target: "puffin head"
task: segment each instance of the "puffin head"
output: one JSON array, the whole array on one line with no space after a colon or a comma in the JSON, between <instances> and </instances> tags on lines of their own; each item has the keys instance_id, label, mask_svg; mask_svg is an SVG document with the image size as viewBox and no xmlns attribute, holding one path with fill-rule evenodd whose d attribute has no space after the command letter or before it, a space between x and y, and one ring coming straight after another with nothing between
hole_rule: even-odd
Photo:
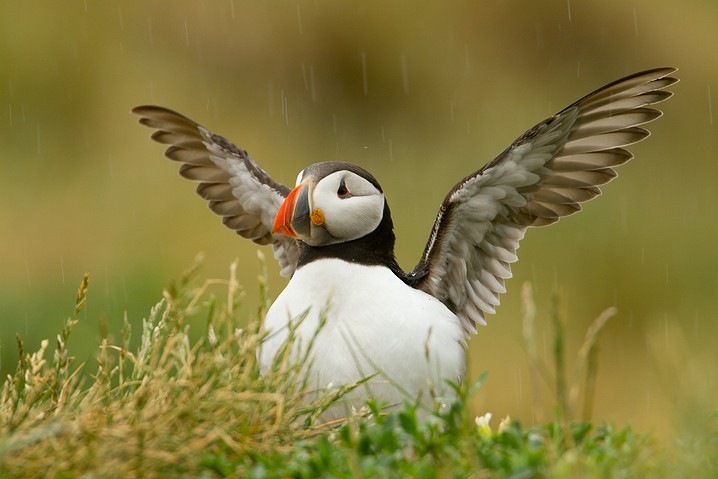
<instances>
[{"instance_id":1,"label":"puffin head","mask_svg":"<svg viewBox=\"0 0 718 479\"><path fill-rule=\"evenodd\" d=\"M338 162L323 162L310 165L298 175L296 187L291 191L278 211L273 228L273 233L296 238L310 246L317 247L349 242L364 237L375 231L383 220L385 208L385 198L380 186L374 177L363 169L353 164Z\"/></svg>"}]
</instances>

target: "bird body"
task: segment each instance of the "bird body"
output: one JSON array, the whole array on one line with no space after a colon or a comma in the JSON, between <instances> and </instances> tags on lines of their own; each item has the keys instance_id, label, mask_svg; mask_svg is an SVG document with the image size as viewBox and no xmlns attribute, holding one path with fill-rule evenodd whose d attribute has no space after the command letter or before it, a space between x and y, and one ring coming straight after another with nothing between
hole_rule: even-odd
<instances>
[{"instance_id":1,"label":"bird body","mask_svg":"<svg viewBox=\"0 0 718 479\"><path fill-rule=\"evenodd\" d=\"M425 403L431 404L433 394L441 398L451 398L453 391L443 380L449 379L456 383L462 378L465 367L464 334L457 316L435 298L419 290L410 287L385 266L353 264L330 258L317 260L299 268L266 314L264 326L272 333L262 345L259 358L264 371L272 364L272 359L288 337L290 324L296 324L296 357L304 357L310 343L313 348L308 356L313 363L311 387L321 389L351 384L366 376L377 374L347 399L359 398L357 408L368 395L380 398L389 405L401 404L405 400L414 401L420 393ZM347 413L345 406L333 408L326 418L341 416Z\"/></svg>"},{"instance_id":2,"label":"bird body","mask_svg":"<svg viewBox=\"0 0 718 479\"><path fill-rule=\"evenodd\" d=\"M377 180L360 166L341 162L317 162L301 171L293 189L274 181L243 149L176 112L155 105L134 108L142 124L157 129L152 138L169 146L165 156L182 163L179 174L198 183L197 192L228 227L260 245L271 244L283 275L293 277L267 313L264 325L269 334L258 355L263 373L273 366L275 356L293 329L297 338L292 350L294 359L306 358L305 373L315 389L344 386L371 375L373 379L347 396L350 406L371 396L390 405L419 397L431 408L434 394L447 399L453 394L446 381L459 382L465 369L465 342L495 309L517 257L516 252L527 228L548 225L581 210L581 204L601 194L600 186L616 177L615 169L633 157L624 147L645 139L650 133L640 126L661 117L661 112L651 107L673 95L664 89L679 81L670 76L674 68L659 68L630 75L596 90L525 132L498 156L464 178L449 191L441 205L422 256L412 271L404 272L395 261L393 225L389 205ZM334 409L329 417L347 412Z\"/></svg>"}]
</instances>

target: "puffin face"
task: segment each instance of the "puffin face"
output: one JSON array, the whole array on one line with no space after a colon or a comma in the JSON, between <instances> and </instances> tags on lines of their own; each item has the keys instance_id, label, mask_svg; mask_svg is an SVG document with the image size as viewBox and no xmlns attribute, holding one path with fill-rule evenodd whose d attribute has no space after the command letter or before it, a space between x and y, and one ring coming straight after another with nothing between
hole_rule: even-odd
<instances>
[{"instance_id":1,"label":"puffin face","mask_svg":"<svg viewBox=\"0 0 718 479\"><path fill-rule=\"evenodd\" d=\"M373 232L381 222L384 209L384 195L370 174L355 166L342 163L319 163L309 167L299 174L296 187L291 191L278 211L273 228L273 233L297 238L312 246L323 246L355 240Z\"/></svg>"}]
</instances>

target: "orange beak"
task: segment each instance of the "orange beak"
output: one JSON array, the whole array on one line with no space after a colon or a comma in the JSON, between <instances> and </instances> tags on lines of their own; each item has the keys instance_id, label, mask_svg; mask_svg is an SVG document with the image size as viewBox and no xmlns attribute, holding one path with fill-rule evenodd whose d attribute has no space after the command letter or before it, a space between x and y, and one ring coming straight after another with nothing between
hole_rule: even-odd
<instances>
[{"instance_id":1,"label":"orange beak","mask_svg":"<svg viewBox=\"0 0 718 479\"><path fill-rule=\"evenodd\" d=\"M309 186L305 184L300 184L290 192L281 206L276 216L272 231L273 233L295 238L308 237L310 232L309 198Z\"/></svg>"}]
</instances>

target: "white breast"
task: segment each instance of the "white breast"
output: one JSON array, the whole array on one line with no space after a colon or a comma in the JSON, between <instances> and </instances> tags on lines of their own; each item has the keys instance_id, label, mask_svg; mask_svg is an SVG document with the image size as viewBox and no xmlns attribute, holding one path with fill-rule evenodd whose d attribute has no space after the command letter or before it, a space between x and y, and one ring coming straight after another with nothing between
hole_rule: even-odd
<instances>
[{"instance_id":1,"label":"white breast","mask_svg":"<svg viewBox=\"0 0 718 479\"><path fill-rule=\"evenodd\" d=\"M359 407L369 395L389 405L399 404L406 400L413 402L420 394L424 404L431 404L432 389L439 397L452 398L454 393L445 383L444 379L459 381L465 369L464 337L458 318L434 297L406 285L386 267L357 265L334 259L324 259L305 265L298 270L267 313L264 326L271 333L262 346L259 357L263 373L267 370L282 343L287 339L289 323L308 313L296 330L297 341L293 353L295 358L300 358L313 338L314 342L310 356L312 360L308 373L313 386L319 389L353 383L366 375L378 373L370 382L347 397L347 401L323 418L345 417L348 404ZM320 318L325 318L326 322L319 332Z\"/></svg>"}]
</instances>

